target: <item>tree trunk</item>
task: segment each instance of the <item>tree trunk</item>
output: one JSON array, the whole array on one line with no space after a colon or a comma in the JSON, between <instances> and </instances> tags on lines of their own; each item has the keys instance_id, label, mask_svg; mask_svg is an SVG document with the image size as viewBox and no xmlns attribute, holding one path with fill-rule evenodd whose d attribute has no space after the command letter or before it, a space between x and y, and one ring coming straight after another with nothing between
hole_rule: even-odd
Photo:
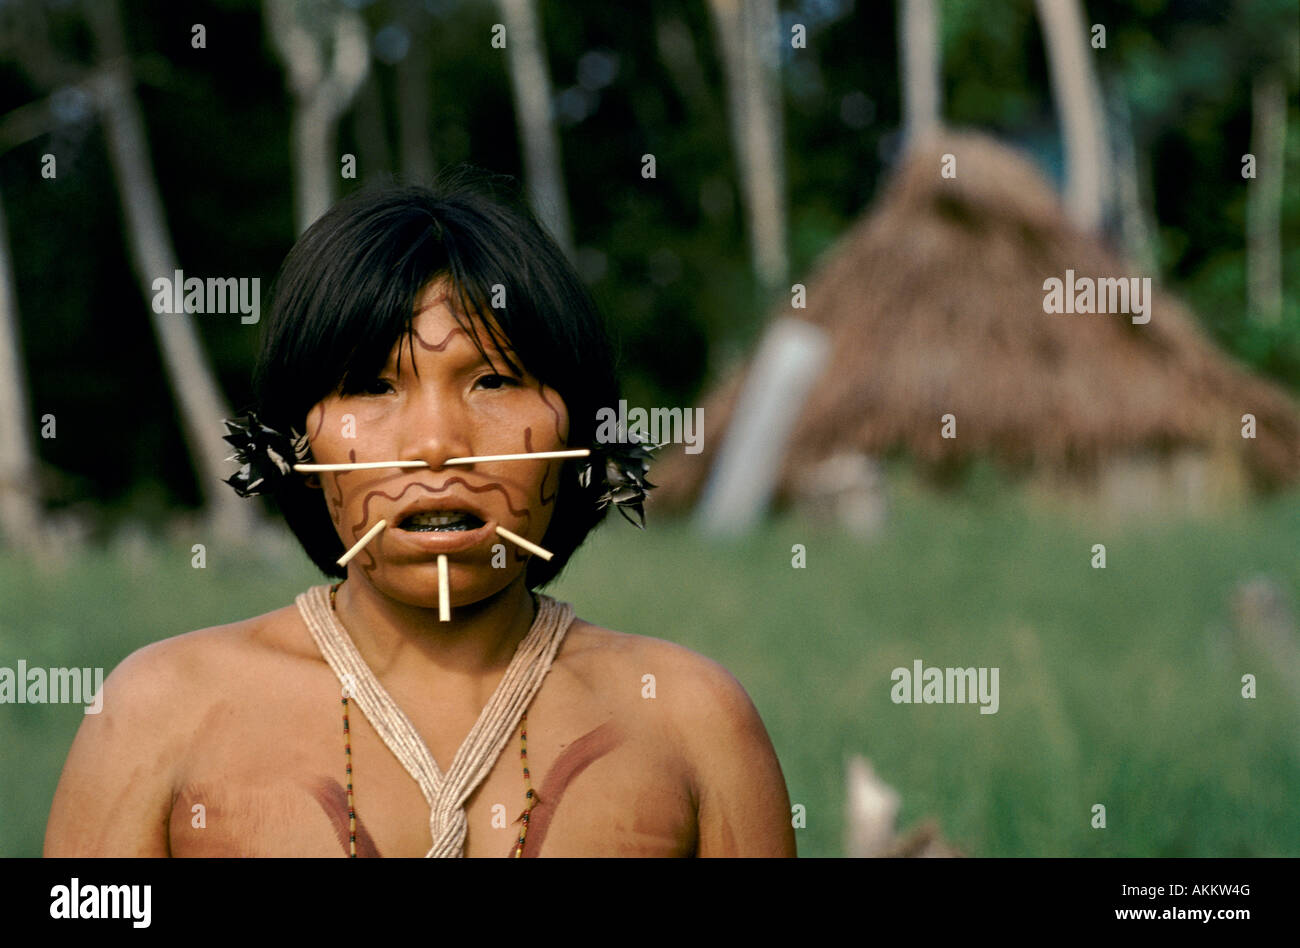
<instances>
[{"instance_id":1,"label":"tree trunk","mask_svg":"<svg viewBox=\"0 0 1300 948\"><path fill-rule=\"evenodd\" d=\"M513 90L517 122L521 132L526 178L536 214L551 233L569 258L573 259L573 239L567 196L563 181L559 137L552 118L551 87L540 23L533 0L500 0L500 9L506 28L507 59Z\"/></svg>"},{"instance_id":2,"label":"tree trunk","mask_svg":"<svg viewBox=\"0 0 1300 948\"><path fill-rule=\"evenodd\" d=\"M656 22L656 42L658 53L679 95L692 114L692 122L707 123L721 118L721 112L715 101L712 89L706 77L696 49L695 42L689 28L679 17L670 16Z\"/></svg>"},{"instance_id":3,"label":"tree trunk","mask_svg":"<svg viewBox=\"0 0 1300 948\"><path fill-rule=\"evenodd\" d=\"M760 283L768 292L783 285L788 278L788 260L778 51L779 29L775 0L708 0L726 78L728 107L734 149L748 224L753 268Z\"/></svg>"},{"instance_id":4,"label":"tree trunk","mask_svg":"<svg viewBox=\"0 0 1300 948\"><path fill-rule=\"evenodd\" d=\"M1066 175L1065 202L1072 221L1083 231L1095 234L1100 230L1108 204L1109 158L1102 118L1101 94L1089 44L1089 33L1079 0L1036 0L1050 68L1053 94L1066 152Z\"/></svg>"},{"instance_id":5,"label":"tree trunk","mask_svg":"<svg viewBox=\"0 0 1300 948\"><path fill-rule=\"evenodd\" d=\"M304 231L333 204L342 161L336 145L337 123L369 74L369 41L364 22L356 12L341 7L332 10L332 20L326 25L304 23L302 16L320 15L317 5L305 6L295 0L265 0L266 28L285 65L288 87L295 102L291 124L291 145L295 175L295 215L298 234ZM317 33L328 32L333 40L328 72Z\"/></svg>"},{"instance_id":6,"label":"tree trunk","mask_svg":"<svg viewBox=\"0 0 1300 948\"><path fill-rule=\"evenodd\" d=\"M934 0L899 0L899 38L902 66L903 150L909 150L920 140L938 131L941 112L941 58L940 37Z\"/></svg>"},{"instance_id":7,"label":"tree trunk","mask_svg":"<svg viewBox=\"0 0 1300 948\"><path fill-rule=\"evenodd\" d=\"M694 514L697 527L705 536L737 536L751 531L765 513L777 489L790 438L801 415L809 393L830 357L830 339L825 330L800 319L785 317L774 321L767 329L735 404L734 410Z\"/></svg>"},{"instance_id":8,"label":"tree trunk","mask_svg":"<svg viewBox=\"0 0 1300 948\"><path fill-rule=\"evenodd\" d=\"M124 214L129 248L145 300L153 299L152 281L162 276L170 279L178 268L152 166L143 120L132 90L117 0L93 0L85 5L100 56L107 68L97 86L97 103L101 114ZM222 420L231 414L207 363L191 318L181 314L160 314L149 308L164 368L176 400L185 438L198 478L199 490L217 524L233 533L248 533L256 518L247 503L219 482L230 474Z\"/></svg>"},{"instance_id":9,"label":"tree trunk","mask_svg":"<svg viewBox=\"0 0 1300 948\"><path fill-rule=\"evenodd\" d=\"M1271 326L1280 323L1283 305L1281 270L1281 234L1286 132L1286 78L1279 69L1270 69L1255 77L1252 86L1252 113L1251 148L1256 160L1256 179L1247 182L1247 285L1248 309L1253 319L1262 325Z\"/></svg>"},{"instance_id":10,"label":"tree trunk","mask_svg":"<svg viewBox=\"0 0 1300 948\"><path fill-rule=\"evenodd\" d=\"M1150 194L1149 168L1145 145L1137 140L1124 90L1120 82L1109 88L1110 114L1114 117L1109 126L1114 130L1114 191L1120 242L1126 257L1133 261L1139 272L1156 276L1158 268L1152 236L1153 229L1146 196Z\"/></svg>"},{"instance_id":11,"label":"tree trunk","mask_svg":"<svg viewBox=\"0 0 1300 948\"><path fill-rule=\"evenodd\" d=\"M2 203L0 203L0 533L5 544L20 549L33 550L41 534L41 509L36 458L33 445L22 353L16 290L6 221Z\"/></svg>"}]
</instances>

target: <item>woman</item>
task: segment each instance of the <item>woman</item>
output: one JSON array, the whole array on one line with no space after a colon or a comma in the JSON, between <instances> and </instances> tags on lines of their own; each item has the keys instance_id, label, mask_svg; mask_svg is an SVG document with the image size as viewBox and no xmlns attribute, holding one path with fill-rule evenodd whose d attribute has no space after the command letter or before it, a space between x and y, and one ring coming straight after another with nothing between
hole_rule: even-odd
<instances>
[{"instance_id":1,"label":"woman","mask_svg":"<svg viewBox=\"0 0 1300 948\"><path fill-rule=\"evenodd\" d=\"M277 612L157 642L130 655L105 682L104 711L86 718L65 766L46 831L46 855L412 856L417 855L794 855L789 800L769 737L742 687L721 666L670 642L603 629L573 617L572 607L533 591L554 578L613 502L641 514L646 452L636 446L595 444L596 409L618 402L610 346L594 305L565 257L526 210L461 178L434 190L391 186L361 192L335 206L304 234L281 269L256 376L257 412L231 431L245 467L229 482L242 493L269 492L313 562L340 583L314 587ZM563 451L590 447L590 458L521 458L448 464L449 459ZM424 463L301 473L292 464Z\"/></svg>"}]
</instances>

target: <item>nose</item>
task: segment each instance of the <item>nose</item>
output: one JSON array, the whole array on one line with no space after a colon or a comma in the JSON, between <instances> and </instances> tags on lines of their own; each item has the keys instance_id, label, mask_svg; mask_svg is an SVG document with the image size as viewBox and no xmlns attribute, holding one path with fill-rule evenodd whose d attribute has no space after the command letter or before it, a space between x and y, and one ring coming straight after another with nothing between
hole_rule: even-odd
<instances>
[{"instance_id":1,"label":"nose","mask_svg":"<svg viewBox=\"0 0 1300 948\"><path fill-rule=\"evenodd\" d=\"M434 470L441 468L448 458L472 454L469 432L469 420L463 404L446 393L437 392L431 387L423 387L417 396L408 400L403 409L400 420L400 460L423 460Z\"/></svg>"}]
</instances>

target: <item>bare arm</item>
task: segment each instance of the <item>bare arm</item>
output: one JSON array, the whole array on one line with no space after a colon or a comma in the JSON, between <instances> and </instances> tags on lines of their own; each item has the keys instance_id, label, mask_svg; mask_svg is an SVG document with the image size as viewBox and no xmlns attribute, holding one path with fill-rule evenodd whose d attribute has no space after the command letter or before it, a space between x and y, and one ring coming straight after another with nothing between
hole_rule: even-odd
<instances>
[{"instance_id":1,"label":"bare arm","mask_svg":"<svg viewBox=\"0 0 1300 948\"><path fill-rule=\"evenodd\" d=\"M139 650L124 660L103 684L102 712L85 716L69 753L54 798L46 830L44 853L45 857L169 856L168 827L180 751L175 729L168 726L184 704L171 656L174 646L164 641Z\"/></svg>"},{"instance_id":2,"label":"bare arm","mask_svg":"<svg viewBox=\"0 0 1300 948\"><path fill-rule=\"evenodd\" d=\"M797 852L787 789L772 743L754 705L739 682L720 665L699 657L687 678L689 691L679 713L684 726L680 730L691 760L698 811L697 857L794 857Z\"/></svg>"}]
</instances>

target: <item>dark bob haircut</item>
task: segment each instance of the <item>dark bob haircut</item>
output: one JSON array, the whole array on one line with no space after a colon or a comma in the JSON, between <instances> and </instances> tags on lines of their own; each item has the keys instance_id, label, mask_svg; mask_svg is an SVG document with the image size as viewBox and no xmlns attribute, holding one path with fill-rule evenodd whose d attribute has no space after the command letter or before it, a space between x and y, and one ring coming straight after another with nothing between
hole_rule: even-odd
<instances>
[{"instance_id":1,"label":"dark bob haircut","mask_svg":"<svg viewBox=\"0 0 1300 948\"><path fill-rule=\"evenodd\" d=\"M422 290L435 278L449 277L452 313L490 363L505 342L522 367L562 396L570 416L570 447L594 446L597 409L619 403L612 348L601 316L575 269L526 206L512 180L463 167L441 177L432 187L388 183L363 189L336 204L304 233L289 253L277 277L254 379L256 410L265 423L280 431L304 430L309 409L331 393L355 393L379 373L398 340L409 342L415 304ZM577 481L578 461L565 461L550 525L541 543L555 554L550 562L534 557L527 567L526 584L534 589L554 579L607 510L598 510L599 478L585 489ZM327 510L323 491L291 478L273 497L310 559L329 577L347 575L334 561L345 552ZM504 286L506 305L495 311L489 304L494 284ZM492 320L473 319L470 314L491 315ZM494 346L486 346L480 333L486 332Z\"/></svg>"}]
</instances>

